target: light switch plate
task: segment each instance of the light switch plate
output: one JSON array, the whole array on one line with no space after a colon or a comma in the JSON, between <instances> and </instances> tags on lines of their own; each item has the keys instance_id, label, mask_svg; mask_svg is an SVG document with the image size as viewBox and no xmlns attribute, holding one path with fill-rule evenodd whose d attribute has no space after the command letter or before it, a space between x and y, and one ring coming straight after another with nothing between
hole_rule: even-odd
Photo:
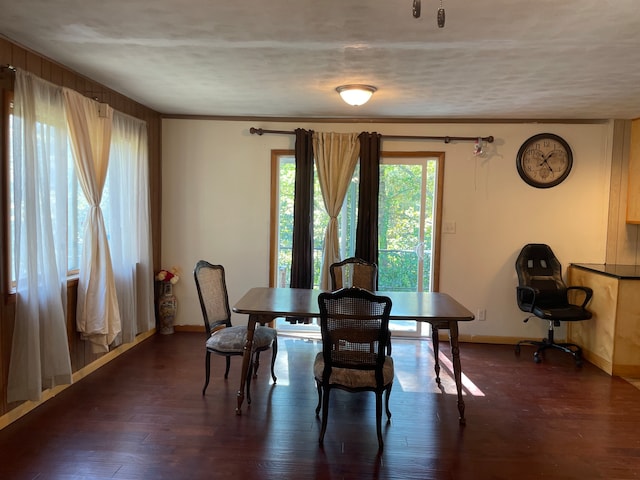
<instances>
[{"instance_id":1,"label":"light switch plate","mask_svg":"<svg viewBox=\"0 0 640 480\"><path fill-rule=\"evenodd\" d=\"M451 234L455 234L456 232L456 222L454 221L445 221L443 224L443 233Z\"/></svg>"}]
</instances>

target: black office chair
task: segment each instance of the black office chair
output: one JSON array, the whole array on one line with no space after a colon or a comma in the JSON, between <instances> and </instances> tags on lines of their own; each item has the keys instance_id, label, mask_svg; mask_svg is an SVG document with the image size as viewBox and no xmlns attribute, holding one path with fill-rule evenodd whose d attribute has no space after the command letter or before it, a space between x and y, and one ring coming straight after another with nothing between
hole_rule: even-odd
<instances>
[{"instance_id":1,"label":"black office chair","mask_svg":"<svg viewBox=\"0 0 640 480\"><path fill-rule=\"evenodd\" d=\"M515 347L516 354L520 354L520 345L526 344L539 347L534 354L534 362L541 363L541 352L549 348L557 349L572 355L577 366L582 366L582 350L578 345L571 343L556 343L554 339L554 327L560 326L561 322L581 321L590 319L592 315L585 307L592 298L593 292L591 288L582 286L566 286L562 278L562 272L560 263L549 246L545 244L527 244L522 249L515 263L519 284L517 288L517 302L520 310L534 314L526 318L524 323L534 316L549 321L548 337L541 341L525 340L519 341ZM581 305L576 305L569 302L568 292L573 290L583 292L584 298Z\"/></svg>"}]
</instances>

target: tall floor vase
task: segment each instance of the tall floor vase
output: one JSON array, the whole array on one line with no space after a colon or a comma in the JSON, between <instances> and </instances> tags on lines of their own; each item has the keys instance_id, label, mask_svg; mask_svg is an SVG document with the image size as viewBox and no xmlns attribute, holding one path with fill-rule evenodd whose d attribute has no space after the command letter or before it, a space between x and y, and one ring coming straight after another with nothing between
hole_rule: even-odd
<instances>
[{"instance_id":1,"label":"tall floor vase","mask_svg":"<svg viewBox=\"0 0 640 480\"><path fill-rule=\"evenodd\" d=\"M174 322L177 309L177 300L175 295L173 292L173 284L166 282L160 282L160 294L158 300L158 313L160 325L160 334L174 334Z\"/></svg>"}]
</instances>

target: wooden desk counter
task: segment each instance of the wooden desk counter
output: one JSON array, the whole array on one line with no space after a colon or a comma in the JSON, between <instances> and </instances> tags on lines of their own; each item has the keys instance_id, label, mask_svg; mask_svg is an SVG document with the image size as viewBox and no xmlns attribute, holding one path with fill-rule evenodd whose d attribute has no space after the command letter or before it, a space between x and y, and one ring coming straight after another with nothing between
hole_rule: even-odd
<instances>
[{"instance_id":1,"label":"wooden desk counter","mask_svg":"<svg viewBox=\"0 0 640 480\"><path fill-rule=\"evenodd\" d=\"M568 331L568 340L582 346L584 358L611 375L627 377L640 377L640 267L631 265L589 264L571 264L568 269L568 285L588 286L593 289L593 297L587 308L593 315L591 320L580 322L569 322Z\"/></svg>"}]
</instances>

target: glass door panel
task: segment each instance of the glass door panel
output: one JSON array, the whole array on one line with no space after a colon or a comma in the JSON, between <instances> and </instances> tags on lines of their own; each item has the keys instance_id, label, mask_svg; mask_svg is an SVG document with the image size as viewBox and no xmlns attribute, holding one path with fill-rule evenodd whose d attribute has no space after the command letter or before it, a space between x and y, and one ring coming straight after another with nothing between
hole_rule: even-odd
<instances>
[{"instance_id":1,"label":"glass door panel","mask_svg":"<svg viewBox=\"0 0 640 480\"><path fill-rule=\"evenodd\" d=\"M438 157L417 156L413 153L384 154L380 168L379 225L379 290L396 291L431 291L434 277L432 257L434 250L434 228L436 221ZM413 322L391 321L391 328L396 334L413 336L428 335L428 324L417 324Z\"/></svg>"},{"instance_id":2,"label":"glass door panel","mask_svg":"<svg viewBox=\"0 0 640 480\"><path fill-rule=\"evenodd\" d=\"M437 250L439 233L436 228L439 211L441 176L443 160L442 155L423 152L384 152L382 156L380 169L378 283L380 291L431 291L437 287ZM288 287L290 274L295 168L295 158L292 151L273 151L272 156L272 219L271 286ZM354 255L354 246L357 218L358 178L360 169L356 169L339 218L339 230L342 259ZM316 180L314 199L314 286L318 288L324 229L328 220ZM396 335L420 336L429 334L428 324L402 321L391 321L391 327ZM276 328L289 331L320 331L315 321L309 325L293 325L282 319L277 319Z\"/></svg>"}]
</instances>

